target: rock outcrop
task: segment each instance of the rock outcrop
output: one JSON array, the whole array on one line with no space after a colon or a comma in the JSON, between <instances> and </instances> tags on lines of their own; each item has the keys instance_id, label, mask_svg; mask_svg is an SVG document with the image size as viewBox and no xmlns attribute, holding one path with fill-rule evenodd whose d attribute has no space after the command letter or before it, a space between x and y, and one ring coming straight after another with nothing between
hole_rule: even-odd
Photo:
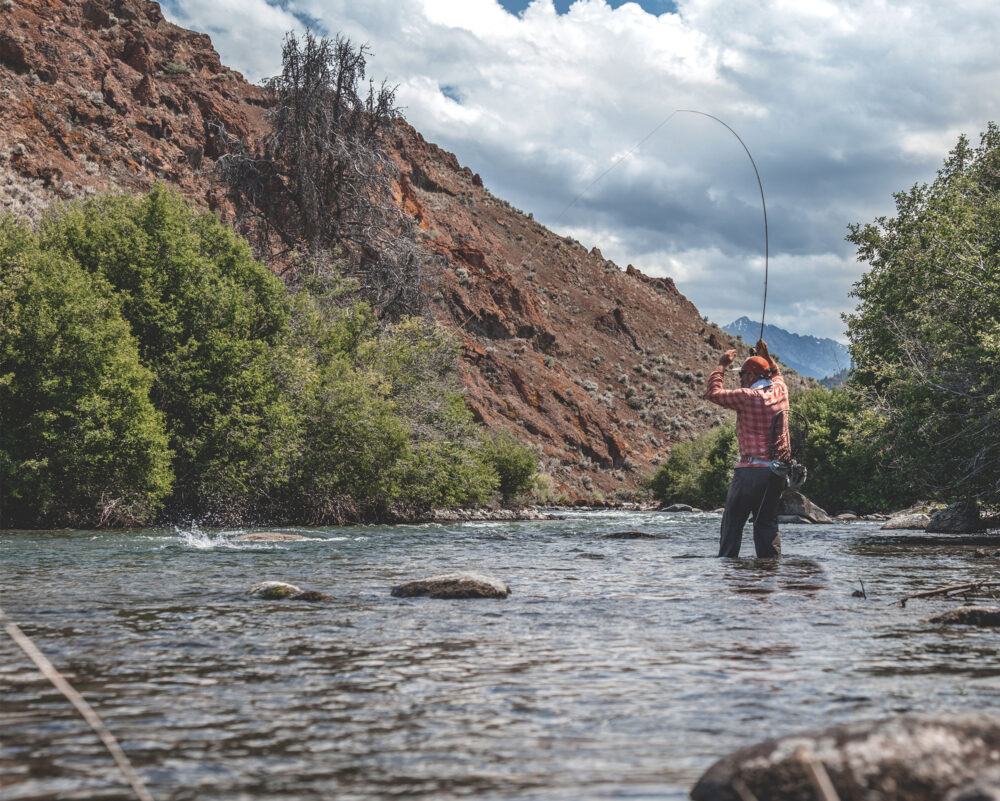
<instances>
[{"instance_id":1,"label":"rock outcrop","mask_svg":"<svg viewBox=\"0 0 1000 801\"><path fill-rule=\"evenodd\" d=\"M400 598L426 596L431 598L446 599L485 598L502 599L510 595L510 587L500 579L473 572L457 572L437 575L422 579L406 582L392 588L391 595Z\"/></svg>"},{"instance_id":2,"label":"rock outcrop","mask_svg":"<svg viewBox=\"0 0 1000 801\"><path fill-rule=\"evenodd\" d=\"M972 715L964 718L942 719L900 717L887 720L850 724L774 739L736 751L710 766L690 794L695 801L739 801L750 793L759 801L795 801L816 798L804 761L820 763L842 799L878 798L883 801L935 801L976 781L979 776L1000 766L1000 719Z\"/></svg>"}]
</instances>

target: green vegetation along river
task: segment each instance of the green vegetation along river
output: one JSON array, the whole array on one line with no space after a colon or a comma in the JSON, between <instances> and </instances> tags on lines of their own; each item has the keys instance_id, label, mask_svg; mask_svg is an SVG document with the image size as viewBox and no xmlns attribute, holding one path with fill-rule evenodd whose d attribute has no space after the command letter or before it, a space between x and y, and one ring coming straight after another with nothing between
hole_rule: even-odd
<instances>
[{"instance_id":1,"label":"green vegetation along river","mask_svg":"<svg viewBox=\"0 0 1000 801\"><path fill-rule=\"evenodd\" d=\"M698 776L717 757L758 739L830 724L899 714L983 711L1000 705L1000 637L992 630L945 628L922 621L954 601L916 600L900 609L897 597L937 586L995 577L998 562L976 557L974 546L924 537L920 545L866 523L784 528L785 558L777 562L715 559L718 515L574 511L554 521L294 530L310 540L276 543L235 543L236 531L164 530L93 532L0 533L4 608L103 715L158 799L511 799L683 799ZM6 637L0 645L0 770L4 799L126 798L110 758L86 725ZM514 593L504 601L394 599L388 590L402 580L451 569L475 569L507 580ZM250 600L246 589L268 578L330 593L334 600L319 604ZM654 539L608 539L609 532L650 531ZM869 597L851 597L862 579Z\"/></svg>"}]
</instances>

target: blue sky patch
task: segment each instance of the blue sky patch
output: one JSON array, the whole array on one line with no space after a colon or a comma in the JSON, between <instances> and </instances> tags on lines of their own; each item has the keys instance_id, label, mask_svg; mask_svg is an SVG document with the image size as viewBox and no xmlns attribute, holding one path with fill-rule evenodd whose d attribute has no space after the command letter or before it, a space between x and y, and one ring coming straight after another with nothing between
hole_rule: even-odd
<instances>
[{"instance_id":1,"label":"blue sky patch","mask_svg":"<svg viewBox=\"0 0 1000 801\"><path fill-rule=\"evenodd\" d=\"M636 2L647 12L656 15L664 13L676 13L677 9L676 4L673 0L606 0L612 8L617 8L628 2ZM501 5L510 13L518 14L528 7L531 0L500 0ZM562 14L567 12L573 0L553 0L557 13Z\"/></svg>"}]
</instances>

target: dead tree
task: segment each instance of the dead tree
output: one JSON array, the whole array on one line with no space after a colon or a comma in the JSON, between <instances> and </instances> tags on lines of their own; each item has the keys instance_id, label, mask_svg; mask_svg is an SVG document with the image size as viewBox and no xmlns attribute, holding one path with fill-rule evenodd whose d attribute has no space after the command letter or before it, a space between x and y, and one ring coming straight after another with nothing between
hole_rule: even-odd
<instances>
[{"instance_id":1,"label":"dead tree","mask_svg":"<svg viewBox=\"0 0 1000 801\"><path fill-rule=\"evenodd\" d=\"M251 241L260 256L292 280L306 272L328 270L331 259L340 262L340 270L357 279L363 292L383 317L393 319L422 311L425 257L416 243L416 223L396 203L395 190L398 170L385 142L398 117L394 88L365 81L367 46L354 47L348 38L317 38L307 31L301 44L293 33L287 34L283 47L283 71L265 83L270 96L269 131L258 143L250 145L226 134L220 126L216 133L222 154L217 167L236 209L238 228Z\"/></svg>"}]
</instances>

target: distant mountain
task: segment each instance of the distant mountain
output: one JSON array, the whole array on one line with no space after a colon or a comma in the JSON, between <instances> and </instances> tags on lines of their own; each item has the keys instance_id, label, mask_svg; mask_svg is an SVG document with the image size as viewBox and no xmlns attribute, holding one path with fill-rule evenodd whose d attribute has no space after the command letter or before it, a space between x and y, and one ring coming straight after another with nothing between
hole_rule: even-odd
<instances>
[{"instance_id":1,"label":"distant mountain","mask_svg":"<svg viewBox=\"0 0 1000 801\"><path fill-rule=\"evenodd\" d=\"M838 374L851 366L851 360L847 347L831 339L792 333L774 325L765 324L763 336L769 348L783 363L803 375L819 379ZM748 344L752 345L760 335L760 322L754 322L745 316L723 327L726 332L741 337Z\"/></svg>"}]
</instances>

